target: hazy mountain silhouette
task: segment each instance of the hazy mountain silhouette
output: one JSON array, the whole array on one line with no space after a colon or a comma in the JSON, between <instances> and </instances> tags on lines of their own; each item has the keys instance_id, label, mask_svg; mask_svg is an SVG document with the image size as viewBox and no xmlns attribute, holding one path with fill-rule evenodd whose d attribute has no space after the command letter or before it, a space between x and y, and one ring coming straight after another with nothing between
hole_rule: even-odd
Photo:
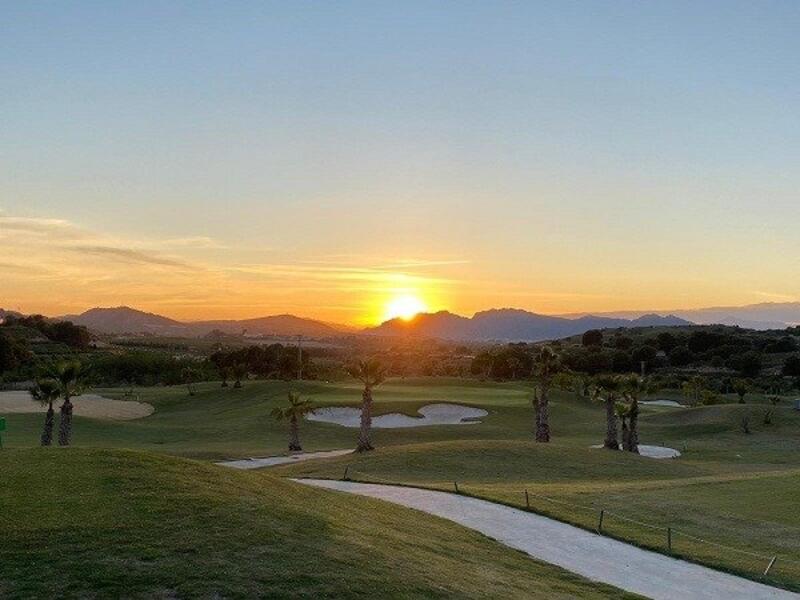
<instances>
[{"instance_id":1,"label":"hazy mountain silhouette","mask_svg":"<svg viewBox=\"0 0 800 600\"><path fill-rule=\"evenodd\" d=\"M775 329L783 329L800 324L800 302L769 302L742 306L724 306L690 309L670 310L669 313L697 324L722 324L760 330ZM643 312L635 311L616 311L597 315L615 318L628 318L632 319L640 316ZM579 315L565 315L569 317Z\"/></svg>"},{"instance_id":2,"label":"hazy mountain silhouette","mask_svg":"<svg viewBox=\"0 0 800 600\"><path fill-rule=\"evenodd\" d=\"M216 320L189 322L182 322L159 315L124 306L111 308L94 308L78 315L66 315L60 318L86 327L96 332L112 334L133 333L150 333L156 335L201 336L215 330L236 334L246 333L256 335L301 335L309 337L326 337L336 335L349 329L344 326L340 327L310 319L306 319L290 315L282 315L240 320Z\"/></svg>"},{"instance_id":3,"label":"hazy mountain silhouette","mask_svg":"<svg viewBox=\"0 0 800 600\"><path fill-rule=\"evenodd\" d=\"M569 318L538 314L518 309L494 309L476 313L471 319L445 311L429 314L421 314L410 320L394 319L364 331L372 335L430 337L455 340L470 340L537 341L561 338L584 333L590 329L628 327L692 325L689 321L671 315L665 316L650 314L634 319L588 316Z\"/></svg>"}]
</instances>

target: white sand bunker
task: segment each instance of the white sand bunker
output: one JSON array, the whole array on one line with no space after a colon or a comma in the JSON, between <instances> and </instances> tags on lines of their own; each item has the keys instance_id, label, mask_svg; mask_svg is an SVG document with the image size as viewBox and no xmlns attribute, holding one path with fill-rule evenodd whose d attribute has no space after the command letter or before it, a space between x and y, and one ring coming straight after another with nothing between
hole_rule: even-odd
<instances>
[{"instance_id":1,"label":"white sand bunker","mask_svg":"<svg viewBox=\"0 0 800 600\"><path fill-rule=\"evenodd\" d=\"M669 407L682 408L683 406L678 402L674 400L662 399L646 401L641 401L638 403L645 405L656 406Z\"/></svg>"},{"instance_id":2,"label":"white sand bunker","mask_svg":"<svg viewBox=\"0 0 800 600\"><path fill-rule=\"evenodd\" d=\"M334 457L352 453L353 449L339 450L303 453L287 455L274 456L262 458L251 458L240 460L217 462L217 465L246 470L304 461L308 460Z\"/></svg>"},{"instance_id":3,"label":"white sand bunker","mask_svg":"<svg viewBox=\"0 0 800 600\"><path fill-rule=\"evenodd\" d=\"M640 455L646 457L657 459L668 459L680 457L682 455L678 450L667 447L644 445L638 445ZM591 448L596 449L603 448L603 444L601 444L591 446Z\"/></svg>"},{"instance_id":4,"label":"white sand bunker","mask_svg":"<svg viewBox=\"0 0 800 600\"><path fill-rule=\"evenodd\" d=\"M479 418L487 416L488 412L482 409L452 404L437 403L424 406L417 411L422 417L412 417L398 413L391 413L372 417L372 427L377 428L401 428L440 425L466 425L480 423ZM327 407L317 409L311 414L305 417L310 421L326 422L352 428L360 427L360 409L347 407Z\"/></svg>"},{"instance_id":5,"label":"white sand bunker","mask_svg":"<svg viewBox=\"0 0 800 600\"><path fill-rule=\"evenodd\" d=\"M83 394L72 399L74 415L94 418L116 420L132 420L148 416L154 412L154 408L149 404L143 402L112 399L93 394ZM7 413L44 413L48 409L33 401L28 391L7 391L0 393L0 414ZM60 400L53 406L57 412L61 404Z\"/></svg>"}]
</instances>

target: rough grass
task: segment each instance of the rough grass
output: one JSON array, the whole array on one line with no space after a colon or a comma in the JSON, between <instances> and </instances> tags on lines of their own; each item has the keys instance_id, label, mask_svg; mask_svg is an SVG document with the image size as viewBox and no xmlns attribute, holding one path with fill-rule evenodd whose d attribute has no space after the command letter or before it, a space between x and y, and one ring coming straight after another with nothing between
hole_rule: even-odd
<instances>
[{"instance_id":1,"label":"rough grass","mask_svg":"<svg viewBox=\"0 0 800 600\"><path fill-rule=\"evenodd\" d=\"M398 598L621 598L630 596L533 560L476 533L437 518L370 499L310 488L263 473L243 473L189 460L130 451L37 449L0 451L0 595L4 598Z\"/></svg>"}]
</instances>

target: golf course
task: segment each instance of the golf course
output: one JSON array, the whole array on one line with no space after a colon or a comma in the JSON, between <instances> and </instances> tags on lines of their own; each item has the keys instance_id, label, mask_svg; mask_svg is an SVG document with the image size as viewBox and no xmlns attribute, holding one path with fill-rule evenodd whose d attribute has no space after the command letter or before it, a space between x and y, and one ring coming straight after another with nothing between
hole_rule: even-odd
<instances>
[{"instance_id":1,"label":"golf course","mask_svg":"<svg viewBox=\"0 0 800 600\"><path fill-rule=\"evenodd\" d=\"M36 448L44 417L39 413L9 413L0 458L0 531L0 594L4 597L212 597L224 589L224 597L357 597L368 593L386 597L462 597L601 598L624 597L625 593L539 561L449 521L381 501L303 485L289 479L308 478L389 484L447 491L538 514L647 549L789 590L800 591L800 518L795 507L800 488L800 415L786 401L776 407L771 424L761 425L759 401L687 408L644 405L640 419L641 444L678 449L680 458L658 459L590 447L602 441L606 425L601 404L568 391L551 392L551 444L533 442L530 390L523 382L496 383L452 378L391 379L375 389L374 415L397 413L417 418L419 407L441 403L483 409L487 414L468 424L374 429L371 439L377 450L250 470L231 469L214 463L286 454L288 427L271 416L271 409L284 405L290 389L319 407L359 407L361 387L353 382L247 381L241 389L221 388L219 382L199 383L191 396L184 386L92 389L92 395L153 406L152 415L126 420L80 416L76 409L72 448ZM331 423L303 420L298 431L306 453L354 448L358 430ZM753 414L751 434L739 429L743 414Z\"/></svg>"}]
</instances>

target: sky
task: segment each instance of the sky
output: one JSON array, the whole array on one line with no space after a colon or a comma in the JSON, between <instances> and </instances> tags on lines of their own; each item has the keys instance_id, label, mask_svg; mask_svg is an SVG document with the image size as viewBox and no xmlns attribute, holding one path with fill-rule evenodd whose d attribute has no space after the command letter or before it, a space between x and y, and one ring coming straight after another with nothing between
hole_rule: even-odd
<instances>
[{"instance_id":1,"label":"sky","mask_svg":"<svg viewBox=\"0 0 800 600\"><path fill-rule=\"evenodd\" d=\"M354 325L379 322L396 299L411 296L430 310L448 309L466 315L492 307L516 307L546 313L685 308L800 299L800 4L796 2L485 1L387 2L17 2L0 0L0 307L54 315L123 304L183 319L255 317L283 312Z\"/></svg>"}]
</instances>

